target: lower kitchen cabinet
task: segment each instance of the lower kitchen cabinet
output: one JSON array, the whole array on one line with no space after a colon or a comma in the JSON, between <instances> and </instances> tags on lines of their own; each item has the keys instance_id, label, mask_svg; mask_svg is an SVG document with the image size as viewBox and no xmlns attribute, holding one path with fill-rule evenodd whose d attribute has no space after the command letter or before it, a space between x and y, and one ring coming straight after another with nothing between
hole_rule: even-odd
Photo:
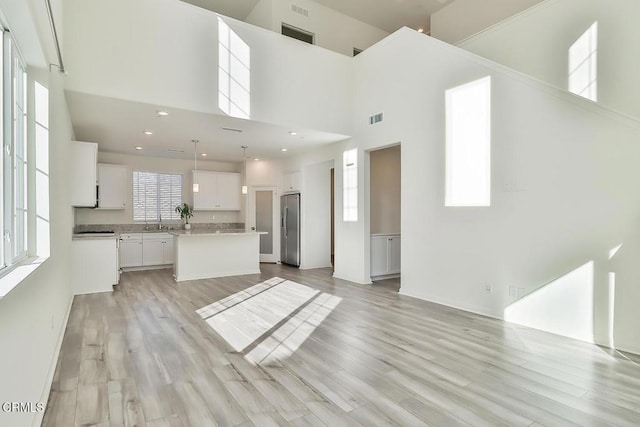
<instances>
[{"instance_id":1,"label":"lower kitchen cabinet","mask_svg":"<svg viewBox=\"0 0 640 427\"><path fill-rule=\"evenodd\" d=\"M174 259L173 236L168 233L158 232L160 233L138 233L122 234L120 244L120 268L169 265L174 263Z\"/></svg>"},{"instance_id":2,"label":"lower kitchen cabinet","mask_svg":"<svg viewBox=\"0 0 640 427\"><path fill-rule=\"evenodd\" d=\"M389 276L396 276L400 274L401 268L401 258L400 254L401 242L400 234L376 234L371 236L371 269L370 274L373 279L383 279Z\"/></svg>"},{"instance_id":3,"label":"lower kitchen cabinet","mask_svg":"<svg viewBox=\"0 0 640 427\"><path fill-rule=\"evenodd\" d=\"M73 280L74 294L78 295L83 294L102 292L109 292L113 291L113 285L118 284L118 251L116 241L116 236L109 238L93 238L85 237L72 240L73 274Z\"/></svg>"},{"instance_id":4,"label":"lower kitchen cabinet","mask_svg":"<svg viewBox=\"0 0 640 427\"><path fill-rule=\"evenodd\" d=\"M147 233L143 235L143 249L142 266L151 266L172 264L174 263L173 248L173 235L166 233Z\"/></svg>"},{"instance_id":5,"label":"lower kitchen cabinet","mask_svg":"<svg viewBox=\"0 0 640 427\"><path fill-rule=\"evenodd\" d=\"M120 264L120 268L133 267L138 267L143 265L143 258L142 233L131 233L129 234L121 234L120 237L119 256Z\"/></svg>"}]
</instances>

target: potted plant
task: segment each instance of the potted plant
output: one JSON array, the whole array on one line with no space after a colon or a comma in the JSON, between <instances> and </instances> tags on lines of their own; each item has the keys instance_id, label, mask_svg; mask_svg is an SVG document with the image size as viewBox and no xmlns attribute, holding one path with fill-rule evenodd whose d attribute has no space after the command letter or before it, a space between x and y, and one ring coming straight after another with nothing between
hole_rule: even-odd
<instances>
[{"instance_id":1,"label":"potted plant","mask_svg":"<svg viewBox=\"0 0 640 427\"><path fill-rule=\"evenodd\" d=\"M176 206L175 211L175 212L180 214L181 219L185 221L185 230L190 230L191 228L191 224L189 224L189 220L193 215L193 211L191 207L186 203L184 203L181 205Z\"/></svg>"}]
</instances>

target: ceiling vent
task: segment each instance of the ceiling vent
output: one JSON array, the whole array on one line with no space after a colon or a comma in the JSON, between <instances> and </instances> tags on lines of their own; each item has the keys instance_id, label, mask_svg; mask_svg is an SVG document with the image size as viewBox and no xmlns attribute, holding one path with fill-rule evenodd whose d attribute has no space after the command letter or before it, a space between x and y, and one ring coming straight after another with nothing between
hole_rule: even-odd
<instances>
[{"instance_id":1,"label":"ceiling vent","mask_svg":"<svg viewBox=\"0 0 640 427\"><path fill-rule=\"evenodd\" d=\"M184 153L184 150L178 149L170 148L166 150L173 153Z\"/></svg>"},{"instance_id":2,"label":"ceiling vent","mask_svg":"<svg viewBox=\"0 0 640 427\"><path fill-rule=\"evenodd\" d=\"M379 113L369 117L369 124L372 125L380 122L383 121L383 113Z\"/></svg>"},{"instance_id":3,"label":"ceiling vent","mask_svg":"<svg viewBox=\"0 0 640 427\"><path fill-rule=\"evenodd\" d=\"M294 4L291 4L291 9L293 12L301 15L307 17L309 16L309 12L308 10Z\"/></svg>"},{"instance_id":4,"label":"ceiling vent","mask_svg":"<svg viewBox=\"0 0 640 427\"><path fill-rule=\"evenodd\" d=\"M222 127L223 130L233 132L240 133L244 131L241 129L234 128Z\"/></svg>"}]
</instances>

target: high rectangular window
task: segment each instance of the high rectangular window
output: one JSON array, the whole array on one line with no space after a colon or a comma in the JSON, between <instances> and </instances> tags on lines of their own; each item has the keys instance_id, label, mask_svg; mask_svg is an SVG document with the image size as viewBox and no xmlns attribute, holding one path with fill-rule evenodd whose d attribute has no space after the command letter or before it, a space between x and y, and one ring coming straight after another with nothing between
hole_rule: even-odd
<instances>
[{"instance_id":1,"label":"high rectangular window","mask_svg":"<svg viewBox=\"0 0 640 427\"><path fill-rule=\"evenodd\" d=\"M569 91L576 94L591 100L597 103L597 61L598 39L598 22L594 22L569 49Z\"/></svg>"},{"instance_id":2,"label":"high rectangular window","mask_svg":"<svg viewBox=\"0 0 640 427\"><path fill-rule=\"evenodd\" d=\"M37 82L35 84L35 134L36 156L35 160L36 204L36 251L38 256L43 257L49 256L50 240L49 194L49 92L47 88Z\"/></svg>"},{"instance_id":3,"label":"high rectangular window","mask_svg":"<svg viewBox=\"0 0 640 427\"><path fill-rule=\"evenodd\" d=\"M343 152L343 221L348 222L358 222L358 163L357 165L358 155L357 149L353 149Z\"/></svg>"},{"instance_id":4,"label":"high rectangular window","mask_svg":"<svg viewBox=\"0 0 640 427\"><path fill-rule=\"evenodd\" d=\"M250 47L226 24L222 18L218 18L218 42L219 58L218 83L218 93L219 108L227 115L248 120L251 116L250 73Z\"/></svg>"},{"instance_id":5,"label":"high rectangular window","mask_svg":"<svg viewBox=\"0 0 640 427\"><path fill-rule=\"evenodd\" d=\"M491 80L490 76L446 91L446 185L445 206L490 206L491 172Z\"/></svg>"},{"instance_id":6,"label":"high rectangular window","mask_svg":"<svg viewBox=\"0 0 640 427\"><path fill-rule=\"evenodd\" d=\"M134 221L154 221L180 220L180 214L175 212L175 207L182 204L182 174L175 174L133 171L133 217Z\"/></svg>"}]
</instances>

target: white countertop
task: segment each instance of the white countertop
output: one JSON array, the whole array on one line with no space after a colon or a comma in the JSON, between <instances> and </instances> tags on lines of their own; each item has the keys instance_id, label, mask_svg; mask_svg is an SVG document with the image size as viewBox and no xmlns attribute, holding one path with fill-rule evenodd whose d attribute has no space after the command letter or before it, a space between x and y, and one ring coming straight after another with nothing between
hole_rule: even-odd
<instances>
[{"instance_id":1,"label":"white countertop","mask_svg":"<svg viewBox=\"0 0 640 427\"><path fill-rule=\"evenodd\" d=\"M210 231L212 230L173 230L168 233L178 237L185 236L191 236L195 237L200 236L200 237L207 236L218 236L241 235L253 235L268 234L268 232L251 231L233 230L226 231L222 230Z\"/></svg>"}]
</instances>

